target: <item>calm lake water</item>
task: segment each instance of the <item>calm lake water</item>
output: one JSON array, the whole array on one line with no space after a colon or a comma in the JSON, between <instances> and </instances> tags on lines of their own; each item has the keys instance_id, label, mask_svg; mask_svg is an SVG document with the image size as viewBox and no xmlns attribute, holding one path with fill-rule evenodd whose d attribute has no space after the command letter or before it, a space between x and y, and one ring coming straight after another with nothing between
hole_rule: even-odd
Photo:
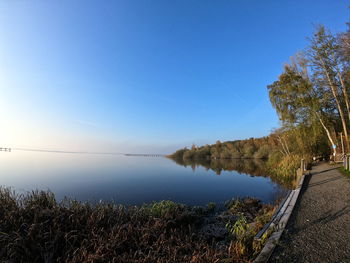
<instances>
[{"instance_id":1,"label":"calm lake water","mask_svg":"<svg viewBox=\"0 0 350 263\"><path fill-rule=\"evenodd\" d=\"M14 152L0 152L0 185L10 187L19 192L30 191L36 189L45 190L50 189L59 201L65 196L83 201L96 202L100 200L111 201L127 205L137 205L154 201L170 200L191 205L204 205L210 202L222 203L235 197L244 197L249 196L258 198L266 202L273 202L287 191L283 186L269 178L264 171L264 162L249 160L203 161L197 164L191 163L175 162L169 159L161 157L136 157L120 155L97 155L33 152L12 151Z\"/></svg>"}]
</instances>

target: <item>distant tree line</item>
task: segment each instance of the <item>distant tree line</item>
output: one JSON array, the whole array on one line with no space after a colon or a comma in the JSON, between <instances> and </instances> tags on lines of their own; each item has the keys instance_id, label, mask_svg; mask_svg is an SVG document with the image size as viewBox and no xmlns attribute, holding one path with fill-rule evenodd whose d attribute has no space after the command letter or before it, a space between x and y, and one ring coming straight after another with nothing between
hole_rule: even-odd
<instances>
[{"instance_id":1,"label":"distant tree line","mask_svg":"<svg viewBox=\"0 0 350 263\"><path fill-rule=\"evenodd\" d=\"M262 159L268 159L270 151L272 147L275 148L278 142L271 136L267 137L259 138L252 138L245 140L241 140L222 142L218 141L214 144L210 145L206 145L199 147L193 144L191 149L185 148L178 150L170 156L174 159L189 160L212 159L242 159L240 158L249 159L255 158Z\"/></svg>"}]
</instances>

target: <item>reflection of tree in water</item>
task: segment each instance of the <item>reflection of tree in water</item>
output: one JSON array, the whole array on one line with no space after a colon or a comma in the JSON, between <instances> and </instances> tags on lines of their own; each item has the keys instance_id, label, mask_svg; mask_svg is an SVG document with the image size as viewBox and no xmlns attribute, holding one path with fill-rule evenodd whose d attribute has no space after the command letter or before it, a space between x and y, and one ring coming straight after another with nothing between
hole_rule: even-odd
<instances>
[{"instance_id":1,"label":"reflection of tree in water","mask_svg":"<svg viewBox=\"0 0 350 263\"><path fill-rule=\"evenodd\" d=\"M199 159L195 160L181 159L171 159L176 163L185 167L190 166L194 172L196 168L200 166L205 168L206 170L210 170L214 171L218 175L220 175L222 171L235 171L241 174L243 173L252 176L258 176L269 177L275 182L289 188L293 187L294 184L293 181L294 178L290 177L285 177L274 175L267 166L265 160L259 159Z\"/></svg>"}]
</instances>

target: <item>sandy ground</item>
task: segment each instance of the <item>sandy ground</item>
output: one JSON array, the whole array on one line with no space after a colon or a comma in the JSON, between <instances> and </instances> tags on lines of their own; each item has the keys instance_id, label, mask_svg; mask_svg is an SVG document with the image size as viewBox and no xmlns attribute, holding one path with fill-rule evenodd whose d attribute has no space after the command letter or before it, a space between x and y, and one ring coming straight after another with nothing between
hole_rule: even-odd
<instances>
[{"instance_id":1,"label":"sandy ground","mask_svg":"<svg viewBox=\"0 0 350 263\"><path fill-rule=\"evenodd\" d=\"M325 262L336 263L350 263L350 179L341 174L337 169L340 166L332 166L325 163L322 163L313 167L312 173L305 178L303 189L300 196L281 239L269 261L271 263L281 262L286 263L292 262L299 263L321 263Z\"/></svg>"}]
</instances>

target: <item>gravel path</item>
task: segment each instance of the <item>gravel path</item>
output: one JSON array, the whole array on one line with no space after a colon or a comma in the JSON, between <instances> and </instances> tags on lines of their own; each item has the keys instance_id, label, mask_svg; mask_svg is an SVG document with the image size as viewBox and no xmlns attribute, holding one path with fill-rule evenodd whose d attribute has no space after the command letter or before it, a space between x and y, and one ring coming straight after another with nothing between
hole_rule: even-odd
<instances>
[{"instance_id":1,"label":"gravel path","mask_svg":"<svg viewBox=\"0 0 350 263\"><path fill-rule=\"evenodd\" d=\"M305 177L304 186L300 195L297 203L287 225L286 230L283 234L281 239L268 263L303 263L321 263L325 262L336 263L350 263L350 179L341 174L337 169L339 166L331 166L325 162L313 167L311 174Z\"/></svg>"}]
</instances>

